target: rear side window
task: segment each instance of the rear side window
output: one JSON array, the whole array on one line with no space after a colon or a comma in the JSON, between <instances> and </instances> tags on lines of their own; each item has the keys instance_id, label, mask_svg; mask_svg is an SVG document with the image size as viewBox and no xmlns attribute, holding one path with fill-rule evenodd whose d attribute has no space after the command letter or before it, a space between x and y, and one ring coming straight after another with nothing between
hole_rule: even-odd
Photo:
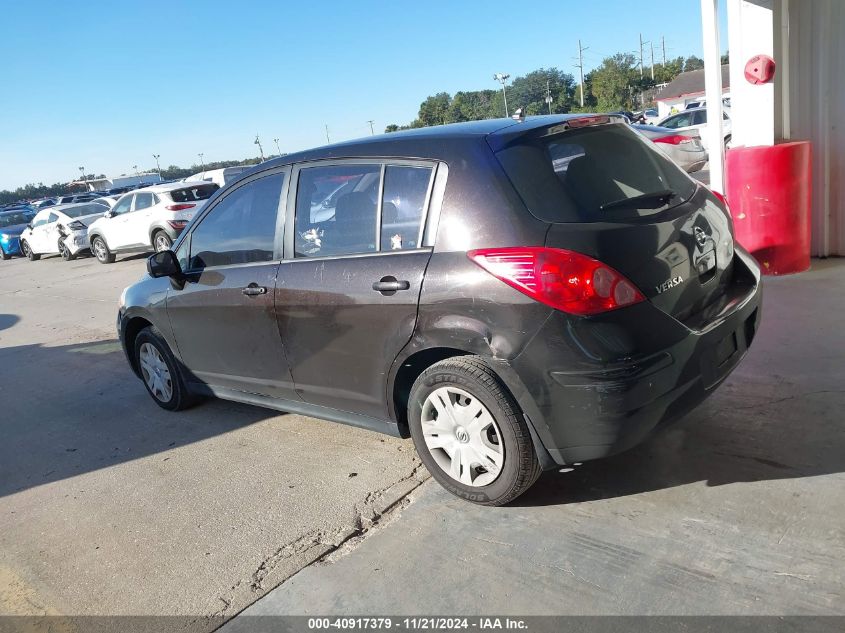
<instances>
[{"instance_id":1,"label":"rear side window","mask_svg":"<svg viewBox=\"0 0 845 633\"><path fill-rule=\"evenodd\" d=\"M547 222L592 222L647 215L678 205L693 195L697 186L682 170L637 132L622 124L612 124L570 130L555 135L513 143L496 155L528 208L537 218Z\"/></svg>"},{"instance_id":2,"label":"rear side window","mask_svg":"<svg viewBox=\"0 0 845 633\"><path fill-rule=\"evenodd\" d=\"M135 211L142 210L151 207L153 204L153 197L151 193L138 193L135 197Z\"/></svg>"},{"instance_id":3,"label":"rear side window","mask_svg":"<svg viewBox=\"0 0 845 633\"><path fill-rule=\"evenodd\" d=\"M381 236L381 251L401 250L418 248L420 244L422 224L433 169L427 167L395 166L387 165L385 172L382 213Z\"/></svg>"},{"instance_id":4,"label":"rear side window","mask_svg":"<svg viewBox=\"0 0 845 633\"><path fill-rule=\"evenodd\" d=\"M305 168L300 171L296 202L295 233L295 257L311 257L376 252L378 199L381 165L363 165L339 165Z\"/></svg>"},{"instance_id":5,"label":"rear side window","mask_svg":"<svg viewBox=\"0 0 845 633\"><path fill-rule=\"evenodd\" d=\"M207 184L197 185L171 191L170 196L174 202L181 203L205 200L211 197L219 188L218 184L211 183Z\"/></svg>"},{"instance_id":6,"label":"rear side window","mask_svg":"<svg viewBox=\"0 0 845 633\"><path fill-rule=\"evenodd\" d=\"M191 233L189 268L195 270L213 266L221 266L269 261L273 260L277 216L284 174L274 174L256 180L237 188L216 204Z\"/></svg>"}]
</instances>

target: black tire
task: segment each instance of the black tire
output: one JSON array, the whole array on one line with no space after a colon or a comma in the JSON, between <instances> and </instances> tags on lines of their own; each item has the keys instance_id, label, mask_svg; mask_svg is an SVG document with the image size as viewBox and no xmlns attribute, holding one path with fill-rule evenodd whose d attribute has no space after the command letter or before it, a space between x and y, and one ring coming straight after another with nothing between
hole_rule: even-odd
<instances>
[{"instance_id":1,"label":"black tire","mask_svg":"<svg viewBox=\"0 0 845 633\"><path fill-rule=\"evenodd\" d=\"M58 243L59 252L64 261L71 261L76 259L76 254L71 253L67 246L64 244L64 240L60 239Z\"/></svg>"},{"instance_id":2,"label":"black tire","mask_svg":"<svg viewBox=\"0 0 845 633\"><path fill-rule=\"evenodd\" d=\"M724 141L724 145L726 149L730 149L732 144L732 134L731 136L730 134L725 137Z\"/></svg>"},{"instance_id":3,"label":"black tire","mask_svg":"<svg viewBox=\"0 0 845 633\"><path fill-rule=\"evenodd\" d=\"M134 358L145 387L152 398L161 408L171 411L178 411L189 407L195 403L196 399L188 392L180 371L178 362L173 355L167 343L154 326L148 326L137 335L134 347ZM157 350L167 367L169 374L172 393L169 399L165 399L161 396L154 393L145 377L145 372L142 368L140 357L142 348L145 344L149 344Z\"/></svg>"},{"instance_id":4,"label":"black tire","mask_svg":"<svg viewBox=\"0 0 845 633\"><path fill-rule=\"evenodd\" d=\"M20 244L22 253L26 256L29 261L36 261L40 259L40 254L35 254L32 250L30 246L25 240L21 240Z\"/></svg>"},{"instance_id":5,"label":"black tire","mask_svg":"<svg viewBox=\"0 0 845 633\"><path fill-rule=\"evenodd\" d=\"M505 504L515 499L533 485L541 473L541 469L528 427L517 404L504 385L491 369L481 358L474 356L464 356L445 360L432 365L419 376L412 387L409 399L408 416L411 435L421 460L434 478L448 491L463 499L480 505L497 506ZM498 476L490 484L482 486L469 486L451 477L436 461L425 442L421 421L423 404L431 393L439 388L450 384L468 393L479 400L488 410L499 429L504 451L504 461Z\"/></svg>"},{"instance_id":6,"label":"black tire","mask_svg":"<svg viewBox=\"0 0 845 633\"><path fill-rule=\"evenodd\" d=\"M156 252L160 252L164 250L170 250L173 242L164 230L159 229L153 233L151 241L154 249ZM166 242L166 248L163 246Z\"/></svg>"},{"instance_id":7,"label":"black tire","mask_svg":"<svg viewBox=\"0 0 845 633\"><path fill-rule=\"evenodd\" d=\"M0 259L1 259L5 261L11 259L11 255L5 252L5 250L0 245Z\"/></svg>"},{"instance_id":8,"label":"black tire","mask_svg":"<svg viewBox=\"0 0 845 633\"><path fill-rule=\"evenodd\" d=\"M91 251L99 262L103 264L107 264L114 263L116 258L115 254L110 251L105 241L101 236L97 235L91 240Z\"/></svg>"}]
</instances>

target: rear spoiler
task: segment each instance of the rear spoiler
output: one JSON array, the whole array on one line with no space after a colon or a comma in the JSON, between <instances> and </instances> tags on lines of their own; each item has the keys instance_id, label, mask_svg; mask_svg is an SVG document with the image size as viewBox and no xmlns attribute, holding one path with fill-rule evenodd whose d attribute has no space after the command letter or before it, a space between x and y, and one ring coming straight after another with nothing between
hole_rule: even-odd
<instances>
[{"instance_id":1,"label":"rear spoiler","mask_svg":"<svg viewBox=\"0 0 845 633\"><path fill-rule=\"evenodd\" d=\"M584 114L582 115L565 115L565 118L552 116L530 117L521 123L509 126L491 134L486 139L495 153L507 147L517 139L521 141L539 139L560 134L569 130L613 124L628 124L626 117L616 114Z\"/></svg>"}]
</instances>

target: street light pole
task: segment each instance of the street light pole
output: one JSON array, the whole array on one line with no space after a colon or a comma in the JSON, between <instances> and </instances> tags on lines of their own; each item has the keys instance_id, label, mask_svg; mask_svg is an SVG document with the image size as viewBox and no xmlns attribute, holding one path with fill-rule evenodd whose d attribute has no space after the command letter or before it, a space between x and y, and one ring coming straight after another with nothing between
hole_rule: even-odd
<instances>
[{"instance_id":1,"label":"street light pole","mask_svg":"<svg viewBox=\"0 0 845 633\"><path fill-rule=\"evenodd\" d=\"M137 177L139 177L138 166L139 165L133 165L133 169L135 170L136 176Z\"/></svg>"},{"instance_id":2,"label":"street light pole","mask_svg":"<svg viewBox=\"0 0 845 633\"><path fill-rule=\"evenodd\" d=\"M278 156L281 156L281 153L278 141L280 140L278 138L274 138L273 140L277 147Z\"/></svg>"},{"instance_id":3,"label":"street light pole","mask_svg":"<svg viewBox=\"0 0 845 633\"><path fill-rule=\"evenodd\" d=\"M153 154L153 156L156 162L157 167L157 171L159 175L160 179L161 177L161 171L159 162L160 154Z\"/></svg>"},{"instance_id":4,"label":"street light pole","mask_svg":"<svg viewBox=\"0 0 845 633\"><path fill-rule=\"evenodd\" d=\"M547 93L545 99L546 104L547 102L550 116L552 113L552 109L551 105L553 101L553 99L550 92L550 82L551 81L547 80Z\"/></svg>"},{"instance_id":5,"label":"street light pole","mask_svg":"<svg viewBox=\"0 0 845 633\"><path fill-rule=\"evenodd\" d=\"M368 120L371 130L371 135L374 135L374 120Z\"/></svg>"},{"instance_id":6,"label":"street light pole","mask_svg":"<svg viewBox=\"0 0 845 633\"><path fill-rule=\"evenodd\" d=\"M258 145L260 153L260 156L261 162L264 162L263 148L262 147L259 138L258 134L256 134L256 138L255 139L254 144Z\"/></svg>"},{"instance_id":7,"label":"street light pole","mask_svg":"<svg viewBox=\"0 0 845 633\"><path fill-rule=\"evenodd\" d=\"M198 153L198 157L200 158L201 162L201 171L204 171L204 159L203 161L204 154L202 153Z\"/></svg>"},{"instance_id":8,"label":"street light pole","mask_svg":"<svg viewBox=\"0 0 845 633\"><path fill-rule=\"evenodd\" d=\"M506 82L510 75L506 73L498 73L494 74L494 80L495 80L501 83L502 87L506 117L509 117L509 112L507 103L506 90L505 86Z\"/></svg>"},{"instance_id":9,"label":"street light pole","mask_svg":"<svg viewBox=\"0 0 845 633\"><path fill-rule=\"evenodd\" d=\"M84 166L80 166L78 169L80 170L81 174L81 179L84 186L86 185L85 178L84 170Z\"/></svg>"}]
</instances>

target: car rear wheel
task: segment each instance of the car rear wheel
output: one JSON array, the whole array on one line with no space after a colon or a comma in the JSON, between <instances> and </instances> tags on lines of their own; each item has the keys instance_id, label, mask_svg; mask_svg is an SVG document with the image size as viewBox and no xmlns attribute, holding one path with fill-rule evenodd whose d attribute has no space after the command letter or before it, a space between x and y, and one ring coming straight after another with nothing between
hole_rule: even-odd
<instances>
[{"instance_id":1,"label":"car rear wheel","mask_svg":"<svg viewBox=\"0 0 845 633\"><path fill-rule=\"evenodd\" d=\"M135 358L140 375L148 392L159 406L167 410L176 411L186 408L192 404L194 400L189 393L178 369L177 362L166 342L155 327L149 326L140 332L135 341Z\"/></svg>"},{"instance_id":2,"label":"car rear wheel","mask_svg":"<svg viewBox=\"0 0 845 633\"><path fill-rule=\"evenodd\" d=\"M111 252L102 237L97 236L92 240L91 247L93 252L98 261L103 264L115 262L115 254Z\"/></svg>"},{"instance_id":3,"label":"car rear wheel","mask_svg":"<svg viewBox=\"0 0 845 633\"><path fill-rule=\"evenodd\" d=\"M65 261L70 261L76 258L75 254L71 252L62 239L58 243L59 252L62 257Z\"/></svg>"},{"instance_id":4,"label":"car rear wheel","mask_svg":"<svg viewBox=\"0 0 845 633\"><path fill-rule=\"evenodd\" d=\"M434 478L451 493L466 500L483 505L496 506L510 502L528 489L540 475L541 470L527 425L517 404L487 364L478 357L467 356L444 360L427 369L415 382L410 393L408 416L411 434L420 458Z\"/></svg>"},{"instance_id":5,"label":"car rear wheel","mask_svg":"<svg viewBox=\"0 0 845 633\"><path fill-rule=\"evenodd\" d=\"M36 261L40 259L40 255L33 252L28 242L21 240L21 249L23 253L27 258L28 260L32 261Z\"/></svg>"},{"instance_id":6,"label":"car rear wheel","mask_svg":"<svg viewBox=\"0 0 845 633\"><path fill-rule=\"evenodd\" d=\"M165 231L159 230L154 233L153 238L153 245L156 252L162 252L160 251L170 250L172 245L172 241Z\"/></svg>"}]
</instances>

